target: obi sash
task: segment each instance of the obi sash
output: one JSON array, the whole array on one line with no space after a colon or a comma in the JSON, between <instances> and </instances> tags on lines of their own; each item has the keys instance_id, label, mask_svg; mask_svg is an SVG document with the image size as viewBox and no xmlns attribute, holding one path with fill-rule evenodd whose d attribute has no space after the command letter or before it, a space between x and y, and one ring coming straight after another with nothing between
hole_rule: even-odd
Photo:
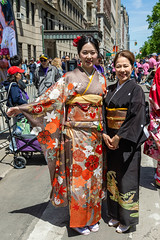
<instances>
[{"instance_id":1,"label":"obi sash","mask_svg":"<svg viewBox=\"0 0 160 240\"><path fill-rule=\"evenodd\" d=\"M68 105L67 122L69 121L80 122L92 122L97 121L98 123L97 129L98 131L102 131L102 96L91 94L85 95L81 95L77 94L77 95L72 98L73 99L68 100L66 104Z\"/></svg>"},{"instance_id":2,"label":"obi sash","mask_svg":"<svg viewBox=\"0 0 160 240\"><path fill-rule=\"evenodd\" d=\"M73 99L68 100L66 104L68 105L72 105L80 103L81 104L89 104L89 105L91 104L97 106L102 106L102 96L92 94L84 95L77 94L77 95L72 98Z\"/></svg>"},{"instance_id":3,"label":"obi sash","mask_svg":"<svg viewBox=\"0 0 160 240\"><path fill-rule=\"evenodd\" d=\"M129 109L125 108L107 108L106 106L107 113L107 117L106 115L108 128L115 129L119 129L123 123L126 118L127 110Z\"/></svg>"}]
</instances>

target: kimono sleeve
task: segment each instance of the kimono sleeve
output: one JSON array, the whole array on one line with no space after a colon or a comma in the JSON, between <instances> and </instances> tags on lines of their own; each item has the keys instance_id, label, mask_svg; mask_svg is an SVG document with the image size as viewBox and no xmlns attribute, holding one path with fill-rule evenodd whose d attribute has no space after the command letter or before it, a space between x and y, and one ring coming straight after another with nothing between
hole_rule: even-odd
<instances>
[{"instance_id":1,"label":"kimono sleeve","mask_svg":"<svg viewBox=\"0 0 160 240\"><path fill-rule=\"evenodd\" d=\"M46 92L36 99L36 101L29 104L19 106L19 108L31 124L33 128L32 133L36 135L39 142L43 151L45 157L49 165L54 165L56 160L57 162L60 157L60 153L63 149L62 144L63 140L62 138L63 124L65 120L65 104L67 100L76 95L74 84L65 79L63 76L58 82L49 88ZM53 180L54 170L51 174L51 180Z\"/></svg>"},{"instance_id":2,"label":"kimono sleeve","mask_svg":"<svg viewBox=\"0 0 160 240\"><path fill-rule=\"evenodd\" d=\"M142 88L137 85L132 92L131 98L128 109L127 116L125 120L120 128L117 133L117 135L124 139L131 141L135 143L138 143L140 139L143 135L143 129L146 123L145 106L145 97ZM146 140L145 138L144 142Z\"/></svg>"}]
</instances>

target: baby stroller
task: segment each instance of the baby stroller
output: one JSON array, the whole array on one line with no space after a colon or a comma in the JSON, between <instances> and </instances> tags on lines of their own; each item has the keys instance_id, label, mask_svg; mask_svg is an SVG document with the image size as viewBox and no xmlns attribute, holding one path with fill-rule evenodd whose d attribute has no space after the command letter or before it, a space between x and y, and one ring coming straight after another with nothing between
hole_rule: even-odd
<instances>
[{"instance_id":1,"label":"baby stroller","mask_svg":"<svg viewBox=\"0 0 160 240\"><path fill-rule=\"evenodd\" d=\"M12 149L13 150L9 151L9 155L11 152L14 156L13 161L13 166L17 169L21 169L25 167L27 162L27 160L31 158L34 152L42 152L41 148L36 136L33 134L26 134L22 135L20 132L16 131L13 134L12 132L10 123L10 119L2 108L1 103L0 105L0 109L2 113L2 114L5 118L5 122L7 123L9 131L9 135L11 142ZM15 144L16 142L16 146L15 148Z\"/></svg>"}]
</instances>

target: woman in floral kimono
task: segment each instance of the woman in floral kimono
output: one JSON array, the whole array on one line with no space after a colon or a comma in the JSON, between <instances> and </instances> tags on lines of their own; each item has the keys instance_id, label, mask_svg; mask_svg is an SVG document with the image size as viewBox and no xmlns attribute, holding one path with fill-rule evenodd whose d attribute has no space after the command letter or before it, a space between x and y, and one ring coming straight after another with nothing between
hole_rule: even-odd
<instances>
[{"instance_id":1,"label":"woman in floral kimono","mask_svg":"<svg viewBox=\"0 0 160 240\"><path fill-rule=\"evenodd\" d=\"M150 123L148 127L149 133L149 137L144 146L144 153L154 159L157 160L157 167L155 176L155 180L157 185L160 186L160 69L159 67L157 71L156 71L152 86L150 90L149 98L150 104Z\"/></svg>"},{"instance_id":2,"label":"woman in floral kimono","mask_svg":"<svg viewBox=\"0 0 160 240\"><path fill-rule=\"evenodd\" d=\"M116 230L118 233L122 233L128 230L132 226L138 224L139 208L139 179L141 155L141 145L146 139L143 129L146 124L145 105L145 97L142 89L135 81L130 79L134 63L134 55L130 51L124 50L115 55L114 63L116 74L118 79L117 83L109 86L108 88L107 95L104 99L103 112L103 118L104 124L103 137L107 147L107 193L108 213L111 219L107 224L111 227L117 227Z\"/></svg>"},{"instance_id":3,"label":"woman in floral kimono","mask_svg":"<svg viewBox=\"0 0 160 240\"><path fill-rule=\"evenodd\" d=\"M49 89L33 103L12 108L8 111L8 116L13 116L21 112L25 115L32 124L34 132L38 132L37 140L39 140L45 156L47 160L51 178L52 189L51 194L51 200L54 206L65 206L69 204L70 208L70 227L73 228L81 234L88 235L91 231L95 232L99 230L98 222L101 217L102 180L102 168L103 164L102 153L102 136L101 132L102 128L101 122L102 118L102 96L105 92L106 86L106 82L104 76L97 72L93 66L97 60L99 49L98 41L91 36L79 36L74 41L74 46L77 46L79 56L82 63L82 67L78 67L74 71L66 73L56 84Z\"/></svg>"}]
</instances>

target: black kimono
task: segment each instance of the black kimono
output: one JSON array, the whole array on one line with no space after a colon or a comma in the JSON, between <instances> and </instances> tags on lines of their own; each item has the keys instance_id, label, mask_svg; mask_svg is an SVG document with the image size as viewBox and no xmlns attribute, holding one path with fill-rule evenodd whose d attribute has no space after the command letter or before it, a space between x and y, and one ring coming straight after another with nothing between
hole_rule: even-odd
<instances>
[{"instance_id":1,"label":"black kimono","mask_svg":"<svg viewBox=\"0 0 160 240\"><path fill-rule=\"evenodd\" d=\"M111 137L117 134L117 135L121 137L119 144L119 148L115 150L111 150L107 148L107 191L108 213L110 217L117 220L122 224L126 226L130 226L134 225L138 223L139 209L139 182L140 172L141 150L141 144L147 139L144 133L143 129L146 124L145 107L145 98L144 93L141 87L133 80L128 80L117 90L117 83L108 87L107 95L103 101L103 116L104 122L103 126L104 130L103 132ZM123 123L121 122L119 129L115 127L118 124L109 124L109 119L113 119L111 117L107 117L109 110L113 115L113 112L118 110L120 112L126 112L126 114ZM118 119L121 119L121 117L114 116Z\"/></svg>"}]
</instances>

